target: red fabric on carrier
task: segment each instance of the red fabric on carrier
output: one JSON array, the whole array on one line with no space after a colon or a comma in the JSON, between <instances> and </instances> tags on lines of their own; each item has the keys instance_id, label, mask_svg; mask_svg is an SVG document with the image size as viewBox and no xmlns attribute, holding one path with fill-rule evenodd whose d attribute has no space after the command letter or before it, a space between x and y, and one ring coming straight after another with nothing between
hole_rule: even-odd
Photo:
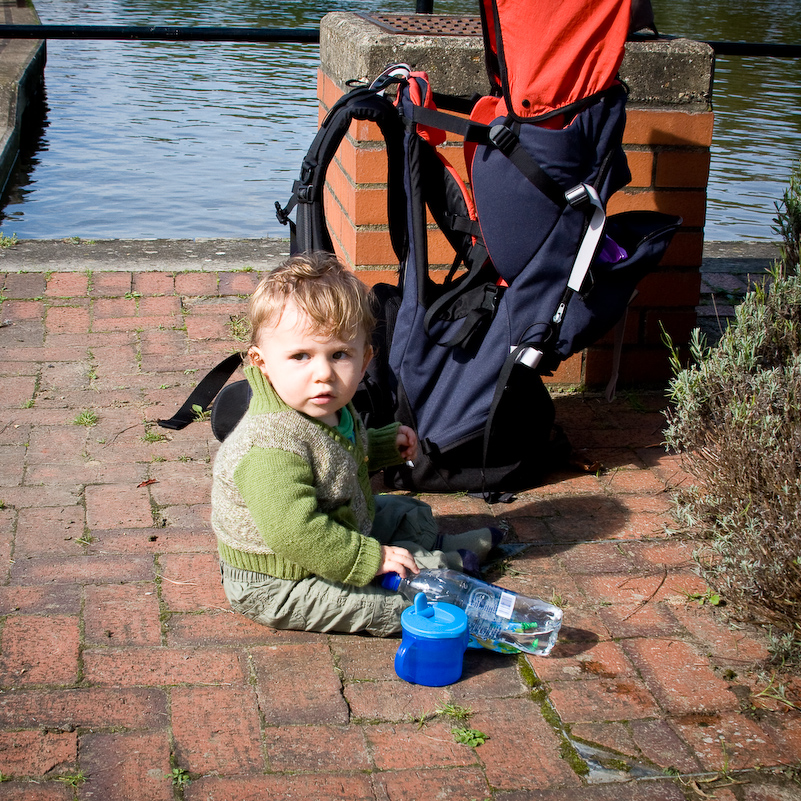
<instances>
[{"instance_id":1,"label":"red fabric on carrier","mask_svg":"<svg viewBox=\"0 0 801 801\"><path fill-rule=\"evenodd\" d=\"M503 75L496 79L496 86L507 85L504 101L498 103L497 116L503 116L510 111L520 118L536 117L608 88L614 84L623 56L630 23L631 0L493 0L482 0L486 26L485 45L497 58Z\"/></svg>"}]
</instances>

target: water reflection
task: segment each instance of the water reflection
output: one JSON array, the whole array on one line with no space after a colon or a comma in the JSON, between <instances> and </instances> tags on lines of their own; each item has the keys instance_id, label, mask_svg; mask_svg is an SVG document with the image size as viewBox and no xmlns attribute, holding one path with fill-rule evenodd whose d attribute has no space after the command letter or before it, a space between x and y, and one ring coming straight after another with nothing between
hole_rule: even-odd
<instances>
[{"instance_id":1,"label":"water reflection","mask_svg":"<svg viewBox=\"0 0 801 801\"><path fill-rule=\"evenodd\" d=\"M48 44L45 105L32 134L38 146L26 148L7 197L0 232L26 238L258 237L287 235L272 214L273 203L285 200L317 123L315 92L317 49L314 45L269 44L104 42L51 40ZM801 62L781 59L719 58L714 95L716 117L706 236L710 239L770 238L774 206L801 151ZM333 10L407 12L414 9L414 0L374 0L370 2L284 2L267 4L256 0L34 0L44 24L214 25L282 27L315 27L323 14ZM801 39L797 0L745 0L735 5L714 0L653 0L660 31L694 38L798 43ZM477 13L475 0L434 0L439 13Z\"/></svg>"},{"instance_id":2,"label":"water reflection","mask_svg":"<svg viewBox=\"0 0 801 801\"><path fill-rule=\"evenodd\" d=\"M801 157L801 59L721 57L716 60L713 100L715 119L707 212L706 238L712 240L770 239L776 237L771 230L775 207L786 187L793 166ZM652 0L660 32L709 41L742 41L759 43L798 44L801 40L801 18L798 0L741 0L737 3L720 0Z\"/></svg>"}]
</instances>

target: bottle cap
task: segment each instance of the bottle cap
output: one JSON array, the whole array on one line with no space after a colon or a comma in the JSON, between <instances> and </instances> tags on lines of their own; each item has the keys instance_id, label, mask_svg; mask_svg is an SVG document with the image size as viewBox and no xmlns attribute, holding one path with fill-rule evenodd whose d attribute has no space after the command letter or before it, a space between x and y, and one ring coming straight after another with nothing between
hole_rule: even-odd
<instances>
[{"instance_id":1,"label":"bottle cap","mask_svg":"<svg viewBox=\"0 0 801 801\"><path fill-rule=\"evenodd\" d=\"M396 591L399 589L401 578L399 574L394 572L390 572L383 575L381 583L382 587L392 591Z\"/></svg>"}]
</instances>

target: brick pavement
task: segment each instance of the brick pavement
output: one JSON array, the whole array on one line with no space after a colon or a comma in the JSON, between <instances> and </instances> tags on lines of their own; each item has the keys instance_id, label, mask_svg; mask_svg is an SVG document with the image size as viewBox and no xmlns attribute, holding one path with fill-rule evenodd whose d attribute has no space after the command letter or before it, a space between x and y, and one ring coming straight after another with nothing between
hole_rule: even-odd
<instances>
[{"instance_id":1,"label":"brick pavement","mask_svg":"<svg viewBox=\"0 0 801 801\"><path fill-rule=\"evenodd\" d=\"M217 445L206 422L169 434L153 423L172 412L198 374L230 350L230 316L240 313L257 272L124 272L4 272L2 298L0 424L0 799L204 800L297 799L576 801L677 801L714 796L722 801L787 801L800 798L801 737L801 714L774 699L753 664L767 655L765 635L698 601L707 590L692 556L699 544L666 530L672 523L669 491L687 481L678 460L661 448L660 396L623 394L612 406L591 395L556 398L557 414L573 442L606 466L601 474L562 474L507 505L490 505L471 497L427 496L447 532L501 519L519 540L533 544L496 579L510 589L556 601L566 609L561 641L549 658L519 658L470 650L463 680L447 688L414 687L397 678L392 667L397 641L267 630L229 611L218 580L214 541L208 524L211 463ZM455 742L446 702L471 710L468 726L489 736L475 749ZM92 425L76 424L84 411Z\"/></svg>"}]
</instances>

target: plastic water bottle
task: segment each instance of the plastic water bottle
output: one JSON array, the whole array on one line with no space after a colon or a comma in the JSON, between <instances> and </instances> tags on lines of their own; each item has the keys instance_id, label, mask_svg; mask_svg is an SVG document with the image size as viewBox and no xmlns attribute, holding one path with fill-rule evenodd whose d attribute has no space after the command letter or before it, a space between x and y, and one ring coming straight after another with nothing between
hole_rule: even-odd
<instances>
[{"instance_id":1,"label":"plastic water bottle","mask_svg":"<svg viewBox=\"0 0 801 801\"><path fill-rule=\"evenodd\" d=\"M418 592L424 593L428 601L449 603L463 609L467 616L471 647L481 647L505 653L524 652L542 656L549 654L556 642L563 615L562 609L539 599L526 597L451 569L420 570L417 575L402 578L396 573L386 573L381 582L385 588L399 592L412 602Z\"/></svg>"}]
</instances>

